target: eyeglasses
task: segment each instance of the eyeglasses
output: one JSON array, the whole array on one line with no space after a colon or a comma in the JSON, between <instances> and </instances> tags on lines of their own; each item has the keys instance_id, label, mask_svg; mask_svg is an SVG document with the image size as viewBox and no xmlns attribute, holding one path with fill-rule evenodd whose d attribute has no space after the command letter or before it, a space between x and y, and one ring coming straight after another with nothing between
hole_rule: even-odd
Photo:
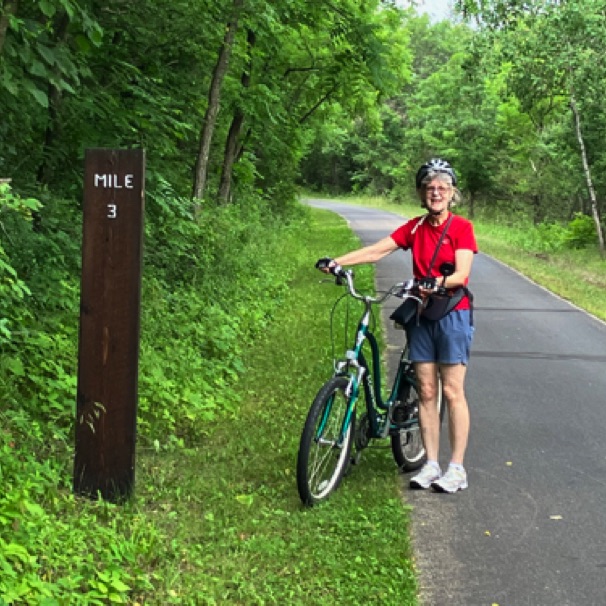
<instances>
[{"instance_id":1,"label":"eyeglasses","mask_svg":"<svg viewBox=\"0 0 606 606\"><path fill-rule=\"evenodd\" d=\"M437 193L442 196L449 192L450 188L449 187L441 186L435 187L429 186L425 187L426 193Z\"/></svg>"}]
</instances>

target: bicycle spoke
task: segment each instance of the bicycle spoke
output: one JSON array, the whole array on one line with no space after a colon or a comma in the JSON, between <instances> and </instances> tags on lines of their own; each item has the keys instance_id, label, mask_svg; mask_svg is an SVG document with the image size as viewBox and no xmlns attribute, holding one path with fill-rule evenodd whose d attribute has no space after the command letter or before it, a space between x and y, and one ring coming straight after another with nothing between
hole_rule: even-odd
<instances>
[{"instance_id":1,"label":"bicycle spoke","mask_svg":"<svg viewBox=\"0 0 606 606\"><path fill-rule=\"evenodd\" d=\"M348 464L352 441L353 429L355 421L353 416L344 435L340 434L347 413L349 399L346 394L348 380L344 377L334 377L319 391L308 416L300 444L297 467L297 481L300 495L305 504L311 505L324 499L338 486Z\"/></svg>"}]
</instances>

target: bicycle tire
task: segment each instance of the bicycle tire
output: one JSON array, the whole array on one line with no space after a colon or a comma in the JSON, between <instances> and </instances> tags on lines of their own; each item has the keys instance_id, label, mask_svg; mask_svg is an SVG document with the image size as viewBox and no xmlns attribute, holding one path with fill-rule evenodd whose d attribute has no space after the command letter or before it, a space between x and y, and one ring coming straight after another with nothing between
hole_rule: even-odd
<instances>
[{"instance_id":1,"label":"bicycle tire","mask_svg":"<svg viewBox=\"0 0 606 606\"><path fill-rule=\"evenodd\" d=\"M338 376L331 379L320 389L312 404L305 423L300 442L297 460L297 485L300 498L305 505L312 506L324 500L337 489L349 465L355 427L355 410L341 443L338 444L342 425L348 402L346 390L350 380L346 377Z\"/></svg>"},{"instance_id":2,"label":"bicycle tire","mask_svg":"<svg viewBox=\"0 0 606 606\"><path fill-rule=\"evenodd\" d=\"M410 472L419 469L426 461L426 454L422 440L418 414L419 400L418 394L416 388L408 382L402 391L401 399L417 409L415 415L416 423L407 429L403 429L391 435L391 442L392 452L397 465L405 472ZM441 381L439 378L437 407L441 426L444 415L445 408Z\"/></svg>"}]
</instances>

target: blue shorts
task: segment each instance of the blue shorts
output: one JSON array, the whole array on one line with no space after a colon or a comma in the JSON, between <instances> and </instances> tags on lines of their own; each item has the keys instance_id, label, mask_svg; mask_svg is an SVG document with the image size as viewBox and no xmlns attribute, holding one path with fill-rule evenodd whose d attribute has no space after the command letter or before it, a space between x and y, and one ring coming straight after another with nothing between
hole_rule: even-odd
<instances>
[{"instance_id":1,"label":"blue shorts","mask_svg":"<svg viewBox=\"0 0 606 606\"><path fill-rule=\"evenodd\" d=\"M470 310L452 311L439 321L431 321L420 317L418 326L415 318L406 325L410 351L410 358L412 362L432 362L442 364L462 364L467 365L470 354L470 349L473 338L474 328L470 322Z\"/></svg>"}]
</instances>

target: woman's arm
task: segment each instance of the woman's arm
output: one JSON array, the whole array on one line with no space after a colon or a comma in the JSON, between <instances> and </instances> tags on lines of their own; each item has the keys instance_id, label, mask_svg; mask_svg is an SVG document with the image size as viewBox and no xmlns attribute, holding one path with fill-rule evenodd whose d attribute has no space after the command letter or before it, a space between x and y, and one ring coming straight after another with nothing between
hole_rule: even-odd
<instances>
[{"instance_id":1,"label":"woman's arm","mask_svg":"<svg viewBox=\"0 0 606 606\"><path fill-rule=\"evenodd\" d=\"M473 250L463 249L459 249L455 251L455 272L446 278L445 287L448 288L455 288L466 285L470 274L474 255ZM439 285L442 285L443 278L439 276L438 281Z\"/></svg>"},{"instance_id":2,"label":"woman's arm","mask_svg":"<svg viewBox=\"0 0 606 606\"><path fill-rule=\"evenodd\" d=\"M348 266L369 263L374 263L398 249L398 246L389 235L383 239L373 244L348 253L333 260L341 266Z\"/></svg>"}]
</instances>

